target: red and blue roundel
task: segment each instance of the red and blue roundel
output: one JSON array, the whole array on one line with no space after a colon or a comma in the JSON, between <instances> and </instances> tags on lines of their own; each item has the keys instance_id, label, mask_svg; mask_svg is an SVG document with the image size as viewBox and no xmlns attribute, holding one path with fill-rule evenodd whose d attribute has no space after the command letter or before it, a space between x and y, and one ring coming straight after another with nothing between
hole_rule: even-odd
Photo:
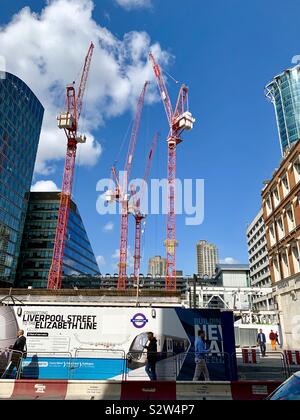
<instances>
[{"instance_id":1,"label":"red and blue roundel","mask_svg":"<svg viewBox=\"0 0 300 420\"><path fill-rule=\"evenodd\" d=\"M148 320L145 315L141 313L138 313L133 316L133 318L129 321L131 321L135 328L139 328L140 329L145 327L148 322Z\"/></svg>"}]
</instances>

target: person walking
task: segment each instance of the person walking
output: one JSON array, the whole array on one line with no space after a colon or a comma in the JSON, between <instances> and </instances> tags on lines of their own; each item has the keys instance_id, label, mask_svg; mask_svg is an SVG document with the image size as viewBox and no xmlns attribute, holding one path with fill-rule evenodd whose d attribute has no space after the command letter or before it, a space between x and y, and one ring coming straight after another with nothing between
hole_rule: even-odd
<instances>
[{"instance_id":1,"label":"person walking","mask_svg":"<svg viewBox=\"0 0 300 420\"><path fill-rule=\"evenodd\" d=\"M264 334L262 329L260 329L257 338L257 343L260 347L261 353L263 358L264 356L265 358L266 350L266 338L265 334Z\"/></svg>"},{"instance_id":2,"label":"person walking","mask_svg":"<svg viewBox=\"0 0 300 420\"><path fill-rule=\"evenodd\" d=\"M202 329L198 331L198 336L195 341L195 365L196 363L195 370L193 380L194 381L198 381L202 373L206 382L210 380L209 372L206 364L205 355L210 352L206 348L205 337L205 333Z\"/></svg>"},{"instance_id":3,"label":"person walking","mask_svg":"<svg viewBox=\"0 0 300 420\"><path fill-rule=\"evenodd\" d=\"M276 342L280 348L279 336L276 330L275 334L276 338Z\"/></svg>"},{"instance_id":4,"label":"person walking","mask_svg":"<svg viewBox=\"0 0 300 420\"><path fill-rule=\"evenodd\" d=\"M19 373L19 369L23 355L26 345L26 339L24 335L24 330L19 330L17 333L17 339L12 347L11 345L10 347L11 351L12 349L11 360L7 368L2 377L5 379L5 378L9 379L11 376L13 372L14 368L16 368L17 372L17 377Z\"/></svg>"},{"instance_id":5,"label":"person walking","mask_svg":"<svg viewBox=\"0 0 300 420\"><path fill-rule=\"evenodd\" d=\"M276 351L276 335L273 331L272 329L269 336L270 342L271 340L272 350L275 351Z\"/></svg>"},{"instance_id":6,"label":"person walking","mask_svg":"<svg viewBox=\"0 0 300 420\"><path fill-rule=\"evenodd\" d=\"M147 357L145 370L149 377L151 381L156 381L157 379L156 371L157 355L157 340L154 336L153 332L149 332L147 335L148 339L148 343L144 347L147 351Z\"/></svg>"}]
</instances>

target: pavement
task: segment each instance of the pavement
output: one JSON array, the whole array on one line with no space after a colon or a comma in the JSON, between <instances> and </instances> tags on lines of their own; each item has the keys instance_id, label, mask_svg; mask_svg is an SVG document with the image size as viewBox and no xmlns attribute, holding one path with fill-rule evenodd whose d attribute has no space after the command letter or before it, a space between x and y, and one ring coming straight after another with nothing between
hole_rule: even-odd
<instances>
[{"instance_id":1,"label":"pavement","mask_svg":"<svg viewBox=\"0 0 300 420\"><path fill-rule=\"evenodd\" d=\"M248 363L244 363L242 353L238 352L237 357L238 372L239 380L264 380L283 381L289 377L291 373L300 370L300 366L295 365L288 368L285 362L284 357L283 349L279 347L276 352L271 350L271 346L267 346L266 356L264 357L258 356L256 364Z\"/></svg>"}]
</instances>

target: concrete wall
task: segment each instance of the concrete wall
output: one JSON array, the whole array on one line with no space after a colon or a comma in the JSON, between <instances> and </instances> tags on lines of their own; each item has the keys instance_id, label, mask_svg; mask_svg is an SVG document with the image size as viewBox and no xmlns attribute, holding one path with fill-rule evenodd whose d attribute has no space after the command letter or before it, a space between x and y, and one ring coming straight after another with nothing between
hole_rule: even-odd
<instances>
[{"instance_id":1,"label":"concrete wall","mask_svg":"<svg viewBox=\"0 0 300 420\"><path fill-rule=\"evenodd\" d=\"M280 288L277 287L276 295L279 311L281 327L282 327L283 341L284 347L291 350L300 350L300 278L284 283L282 283Z\"/></svg>"},{"instance_id":2,"label":"concrete wall","mask_svg":"<svg viewBox=\"0 0 300 420\"><path fill-rule=\"evenodd\" d=\"M233 271L231 272L223 272L222 276L223 278L223 286L228 287L247 287L248 285L246 272Z\"/></svg>"}]
</instances>

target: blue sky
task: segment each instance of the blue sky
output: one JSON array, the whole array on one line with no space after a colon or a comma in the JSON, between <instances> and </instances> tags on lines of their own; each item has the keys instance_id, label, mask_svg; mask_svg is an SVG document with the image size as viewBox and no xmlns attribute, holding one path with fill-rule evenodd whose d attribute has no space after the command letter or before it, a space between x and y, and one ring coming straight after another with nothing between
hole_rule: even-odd
<instances>
[{"instance_id":1,"label":"blue sky","mask_svg":"<svg viewBox=\"0 0 300 420\"><path fill-rule=\"evenodd\" d=\"M194 227L185 226L183 215L177 217L177 236L179 243L177 255L177 268L188 274L195 272L195 245L201 238L218 244L221 260L230 257L240 262L247 262L247 250L245 236L246 227L260 207L260 193L263 180L269 179L280 160L280 150L273 106L264 98L264 86L272 77L291 65L292 57L300 53L298 30L298 17L300 13L300 3L296 0L287 0L283 3L278 0L253 0L249 3L238 0L216 0L209 2L198 0L186 0L183 7L182 0L152 0L152 7L127 10L116 3L117 0L94 1L93 21L120 40L131 31L146 31L153 43L159 43L161 49L173 57L166 68L175 78L188 84L190 91L190 107L197 120L194 131L185 135L185 141L178 147L177 174L178 178L203 178L205 182L205 219L202 225ZM106 117L101 125L92 131L93 136L101 142L102 152L95 165L77 166L74 187L74 198L78 205L96 255L102 257L101 272L114 272L112 265L115 260L111 257L119 247L119 216L98 216L95 205L97 199L96 184L99 179L110 176L110 168L116 156L132 116L131 107L125 108L119 115ZM138 140L134 176L142 176L145 163L145 157L155 131L160 131L161 135L151 174L153 178L166 177L167 150L165 139L167 132L167 123L161 102L145 106L140 136ZM149 216L145 233L142 272L146 272L148 256L164 254L165 216ZM34 12L40 13L47 3L39 0L26 1L20 0L11 1L1 0L0 22L3 29L11 22L12 16L25 6L29 6ZM56 159L54 173L36 173L33 183L40 180L52 180L60 187L62 174L63 160ZM178 87L170 80L168 84L172 101L176 96ZM133 223L131 219L129 242L133 248ZM112 223L113 229L105 232L104 227L108 223ZM61 40L67 51L73 44L66 45L66 40ZM78 72L77 67L74 71L74 78Z\"/></svg>"}]
</instances>

